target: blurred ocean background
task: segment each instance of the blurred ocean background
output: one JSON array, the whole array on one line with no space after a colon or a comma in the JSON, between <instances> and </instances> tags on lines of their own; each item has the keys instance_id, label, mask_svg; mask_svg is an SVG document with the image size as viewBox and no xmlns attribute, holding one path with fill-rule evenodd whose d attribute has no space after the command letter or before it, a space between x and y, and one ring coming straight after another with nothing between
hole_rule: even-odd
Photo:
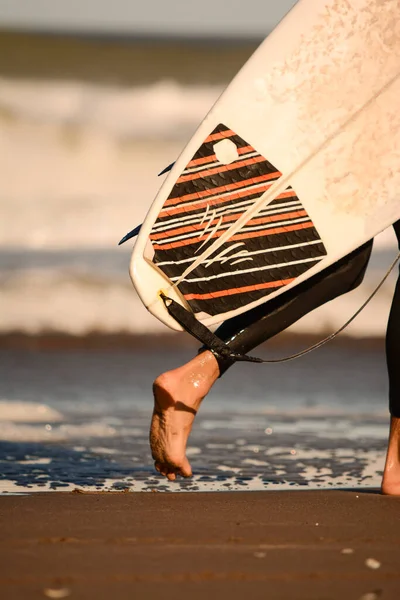
<instances>
[{"instance_id":1,"label":"blurred ocean background","mask_svg":"<svg viewBox=\"0 0 400 600\"><path fill-rule=\"evenodd\" d=\"M46 0L24 5L0 1L0 461L4 491L81 486L146 489L161 482L153 473L147 443L147 424L151 411L151 381L159 372L188 359L195 347L184 333L165 341L168 330L146 312L133 290L128 273L131 245L116 246L122 236L142 221L161 183L157 173L174 161L226 85L293 2L258 2L256 10L243 14L243 4L206 1L200 16L180 0L171 3L149 2L144 6L119 0L107 6L106 2L56 3ZM386 382L383 341L396 275L392 274L378 295L337 344L295 364L275 368L247 366L236 367L216 388L195 432L191 452L198 474L193 489L209 489L243 488L260 489L276 485L311 485L340 485L379 484L386 432ZM390 229L377 238L365 282L360 288L311 314L292 327L289 342L273 347L274 354L287 352L338 327L351 316L379 282L396 254L395 237ZM129 348L118 347L118 338L130 339ZM102 342L85 343L94 334Z\"/></svg>"},{"instance_id":2,"label":"blurred ocean background","mask_svg":"<svg viewBox=\"0 0 400 600\"><path fill-rule=\"evenodd\" d=\"M110 38L3 31L0 35L0 278L1 291L0 333L63 333L81 336L90 333L159 333L166 329L146 312L134 293L128 274L131 245L116 247L124 234L142 221L161 183L158 173L176 158L220 93L257 46L258 40L146 39ZM349 295L305 318L292 329L296 332L317 334L338 328L364 300L387 268L395 252L393 234L389 231L378 240L365 285ZM348 331L349 335L373 337L384 334L394 277Z\"/></svg>"}]
</instances>

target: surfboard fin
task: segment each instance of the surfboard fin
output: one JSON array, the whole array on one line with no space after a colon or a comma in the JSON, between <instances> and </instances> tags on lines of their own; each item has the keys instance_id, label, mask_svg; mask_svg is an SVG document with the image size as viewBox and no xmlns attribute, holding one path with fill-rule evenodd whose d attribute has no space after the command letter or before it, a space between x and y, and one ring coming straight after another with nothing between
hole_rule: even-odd
<instances>
[{"instance_id":1,"label":"surfboard fin","mask_svg":"<svg viewBox=\"0 0 400 600\"><path fill-rule=\"evenodd\" d=\"M139 233L142 225L138 225L138 226L128 233L119 241L118 245L120 245L124 243L130 239L137 236ZM160 172L157 176L160 176L170 171L176 162L174 161Z\"/></svg>"},{"instance_id":2,"label":"surfboard fin","mask_svg":"<svg viewBox=\"0 0 400 600\"><path fill-rule=\"evenodd\" d=\"M160 176L170 171L173 167L175 163L175 161L173 162L161 171L158 175L159 176Z\"/></svg>"},{"instance_id":3,"label":"surfboard fin","mask_svg":"<svg viewBox=\"0 0 400 600\"><path fill-rule=\"evenodd\" d=\"M124 243L130 239L137 236L139 233L142 226L142 224L140 224L131 231L124 236L119 242L118 245L120 245Z\"/></svg>"},{"instance_id":4,"label":"surfboard fin","mask_svg":"<svg viewBox=\"0 0 400 600\"><path fill-rule=\"evenodd\" d=\"M120 245L124 243L130 239L137 236L139 233L142 225L140 224L135 228L124 236L119 242L118 245ZM170 171L176 162L174 161L160 172L157 176L160 176Z\"/></svg>"}]
</instances>

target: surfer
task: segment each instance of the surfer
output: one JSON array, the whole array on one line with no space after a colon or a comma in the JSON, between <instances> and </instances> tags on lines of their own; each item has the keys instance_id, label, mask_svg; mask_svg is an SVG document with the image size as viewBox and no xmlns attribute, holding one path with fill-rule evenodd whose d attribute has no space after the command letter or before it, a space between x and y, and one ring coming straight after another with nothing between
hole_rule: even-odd
<instances>
[{"instance_id":1,"label":"surfer","mask_svg":"<svg viewBox=\"0 0 400 600\"><path fill-rule=\"evenodd\" d=\"M202 347L196 357L178 368L160 375L153 384L154 398L154 408L150 432L150 443L156 470L172 481L179 475L189 478L192 473L190 464L186 456L186 445L194 420L203 400L215 382L233 364L233 360L221 357ZM352 290L360 284L363 279L372 248L371 241L313 277L270 301L223 323L215 333L235 351L241 353L246 353L285 329L314 309L339 296ZM389 406L391 417L390 432L382 484L382 493L400 496L400 370L398 364L400 353L400 276L396 286L389 318L386 339L386 351L389 381ZM400 248L400 220L394 226Z\"/></svg>"}]
</instances>

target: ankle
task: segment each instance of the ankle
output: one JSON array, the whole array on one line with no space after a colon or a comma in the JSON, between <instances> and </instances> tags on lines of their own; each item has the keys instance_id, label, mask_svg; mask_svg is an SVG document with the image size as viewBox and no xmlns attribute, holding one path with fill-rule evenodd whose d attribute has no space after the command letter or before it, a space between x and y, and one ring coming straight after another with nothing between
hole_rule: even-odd
<instances>
[{"instance_id":1,"label":"ankle","mask_svg":"<svg viewBox=\"0 0 400 600\"><path fill-rule=\"evenodd\" d=\"M391 417L389 438L383 480L386 481L398 480L400 483L400 418L395 417Z\"/></svg>"},{"instance_id":2,"label":"ankle","mask_svg":"<svg viewBox=\"0 0 400 600\"><path fill-rule=\"evenodd\" d=\"M393 456L393 457L397 456L398 463L400 460L400 418L392 416L390 423L390 430L388 446L388 453L390 452Z\"/></svg>"}]
</instances>

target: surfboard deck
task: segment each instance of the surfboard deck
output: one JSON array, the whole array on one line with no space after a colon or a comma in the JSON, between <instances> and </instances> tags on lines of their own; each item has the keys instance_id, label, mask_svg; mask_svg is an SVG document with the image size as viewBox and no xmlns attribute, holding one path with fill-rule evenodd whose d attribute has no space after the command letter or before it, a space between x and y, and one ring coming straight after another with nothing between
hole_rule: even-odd
<instances>
[{"instance_id":1,"label":"surfboard deck","mask_svg":"<svg viewBox=\"0 0 400 600\"><path fill-rule=\"evenodd\" d=\"M161 291L193 312L198 320L210 326L237 315L271 299L324 269L367 241L400 218L400 112L397 107L400 96L400 0L300 0L246 63L207 115L167 176L141 228L131 259L130 274L138 294L149 311L172 329L182 329L168 313L160 296Z\"/></svg>"}]
</instances>

